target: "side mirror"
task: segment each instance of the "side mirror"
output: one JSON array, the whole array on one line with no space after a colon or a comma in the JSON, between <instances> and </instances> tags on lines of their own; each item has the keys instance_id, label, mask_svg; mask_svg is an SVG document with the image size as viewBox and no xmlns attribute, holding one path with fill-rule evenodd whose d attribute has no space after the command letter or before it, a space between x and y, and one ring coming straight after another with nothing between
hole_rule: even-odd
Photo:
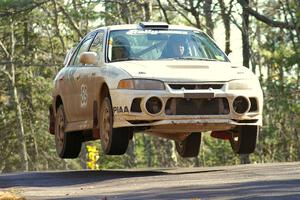
<instances>
[{"instance_id":1,"label":"side mirror","mask_svg":"<svg viewBox=\"0 0 300 200\"><path fill-rule=\"evenodd\" d=\"M79 62L83 64L96 64L97 62L97 53L93 52L84 52L80 54Z\"/></svg>"}]
</instances>

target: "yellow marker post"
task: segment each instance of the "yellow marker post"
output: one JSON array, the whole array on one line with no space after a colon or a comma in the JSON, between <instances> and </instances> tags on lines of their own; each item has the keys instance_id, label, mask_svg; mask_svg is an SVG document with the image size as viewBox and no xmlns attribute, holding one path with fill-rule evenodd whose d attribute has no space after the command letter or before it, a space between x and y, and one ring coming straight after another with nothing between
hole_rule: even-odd
<instances>
[{"instance_id":1,"label":"yellow marker post","mask_svg":"<svg viewBox=\"0 0 300 200\"><path fill-rule=\"evenodd\" d=\"M100 169L99 164L98 166L97 162L99 159L99 152L96 146L92 145L88 145L86 146L87 150L87 157L88 159L87 164L87 168L89 169L96 170Z\"/></svg>"}]
</instances>

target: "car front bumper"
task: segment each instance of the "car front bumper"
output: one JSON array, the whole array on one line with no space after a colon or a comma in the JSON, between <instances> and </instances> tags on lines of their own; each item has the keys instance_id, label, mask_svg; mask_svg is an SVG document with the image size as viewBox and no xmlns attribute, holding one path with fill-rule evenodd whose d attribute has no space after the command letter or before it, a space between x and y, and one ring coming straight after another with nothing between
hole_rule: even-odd
<instances>
[{"instance_id":1,"label":"car front bumper","mask_svg":"<svg viewBox=\"0 0 300 200\"><path fill-rule=\"evenodd\" d=\"M263 99L260 87L256 90L233 90L229 91L226 82L221 89L199 89L193 90L177 89L173 89L167 85L166 90L126 90L116 89L110 91L114 115L114 128L125 127L147 127L148 131L166 132L170 133L177 132L187 132L228 130L233 128L238 125L262 125L262 111ZM241 97L248 101L249 107L244 113L235 113L234 102L237 97ZM161 108L159 113L151 114L147 108L147 103L153 96L161 101Z\"/></svg>"}]
</instances>

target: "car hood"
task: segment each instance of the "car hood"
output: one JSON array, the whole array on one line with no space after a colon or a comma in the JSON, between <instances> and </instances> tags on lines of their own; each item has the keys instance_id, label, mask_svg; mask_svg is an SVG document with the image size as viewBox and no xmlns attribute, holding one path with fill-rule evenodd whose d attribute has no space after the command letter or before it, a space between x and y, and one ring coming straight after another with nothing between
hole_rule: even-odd
<instances>
[{"instance_id":1,"label":"car hood","mask_svg":"<svg viewBox=\"0 0 300 200\"><path fill-rule=\"evenodd\" d=\"M177 81L178 82L185 82L189 81L193 82L198 81L200 82L205 81L213 82L215 81L220 82L224 82L237 79L251 79L255 77L253 73L249 69L245 67L233 66L231 62L209 61L191 61L181 60L163 61L125 61L112 63L116 66L124 70L128 73L134 78L143 78L156 79L169 82Z\"/></svg>"}]
</instances>

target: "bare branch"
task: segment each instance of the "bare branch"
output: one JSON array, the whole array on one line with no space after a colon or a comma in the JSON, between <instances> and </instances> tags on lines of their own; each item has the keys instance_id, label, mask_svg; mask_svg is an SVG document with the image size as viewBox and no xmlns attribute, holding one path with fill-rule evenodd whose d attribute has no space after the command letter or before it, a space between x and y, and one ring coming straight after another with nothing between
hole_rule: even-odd
<instances>
[{"instance_id":1,"label":"bare branch","mask_svg":"<svg viewBox=\"0 0 300 200\"><path fill-rule=\"evenodd\" d=\"M161 1L159 0L157 0L159 7L162 11L166 22L169 24L170 24L170 22L168 18L166 10L161 3Z\"/></svg>"},{"instance_id":2,"label":"bare branch","mask_svg":"<svg viewBox=\"0 0 300 200\"><path fill-rule=\"evenodd\" d=\"M61 10L65 17L69 20L70 24L73 28L77 34L80 39L81 37L82 39L83 35L80 30L76 23L72 18L67 12L64 8L60 3L57 3L58 8Z\"/></svg>"},{"instance_id":3,"label":"bare branch","mask_svg":"<svg viewBox=\"0 0 300 200\"><path fill-rule=\"evenodd\" d=\"M8 51L0 39L0 45L5 54L6 54L7 58L10 56L9 52Z\"/></svg>"},{"instance_id":4,"label":"bare branch","mask_svg":"<svg viewBox=\"0 0 300 200\"><path fill-rule=\"evenodd\" d=\"M5 69L6 67L5 65L4 67L0 69L0 72L5 73L3 74L7 75L7 76L11 82L12 78L12 77L10 73Z\"/></svg>"},{"instance_id":5,"label":"bare branch","mask_svg":"<svg viewBox=\"0 0 300 200\"><path fill-rule=\"evenodd\" d=\"M247 5L245 0L238 0L239 4L251 15L255 17L256 19L265 23L270 26L275 27L287 29L296 29L296 26L294 24L290 23L289 23L278 21L273 20L257 12Z\"/></svg>"},{"instance_id":6,"label":"bare branch","mask_svg":"<svg viewBox=\"0 0 300 200\"><path fill-rule=\"evenodd\" d=\"M191 8L189 8L183 4L178 1L179 0L174 0L178 5L179 6L185 10L189 12L191 12ZM169 1L168 0L168 2L169 2Z\"/></svg>"},{"instance_id":7,"label":"bare branch","mask_svg":"<svg viewBox=\"0 0 300 200\"><path fill-rule=\"evenodd\" d=\"M170 3L170 0L167 0L170 6L171 5L172 6L174 10L180 14L181 16L185 18L185 20L186 20L192 25L196 27L198 26L194 23L182 12L173 5L171 1Z\"/></svg>"},{"instance_id":8,"label":"bare branch","mask_svg":"<svg viewBox=\"0 0 300 200\"><path fill-rule=\"evenodd\" d=\"M4 66L6 65L13 64L20 67L32 67L30 66L35 67L55 67L59 65L56 63L28 63L16 62L6 61L2 61L1 60L0 65L4 65ZM2 72L5 69L1 69Z\"/></svg>"},{"instance_id":9,"label":"bare branch","mask_svg":"<svg viewBox=\"0 0 300 200\"><path fill-rule=\"evenodd\" d=\"M54 23L56 30L56 34L60 41L62 46L62 52L65 52L65 45L63 37L60 32L59 27L58 14L57 5L55 1L56 0L52 0L53 5L54 9Z\"/></svg>"},{"instance_id":10,"label":"bare branch","mask_svg":"<svg viewBox=\"0 0 300 200\"><path fill-rule=\"evenodd\" d=\"M9 11L1 13L0 12L0 17L8 17L15 14L21 14L19 13L30 11L37 7L38 7L44 4L49 2L51 0L43 0L45 1L37 2L33 2L33 4L31 6L22 8L23 9L16 10L12 10L12 11L9 9L8 8Z\"/></svg>"},{"instance_id":11,"label":"bare branch","mask_svg":"<svg viewBox=\"0 0 300 200\"><path fill-rule=\"evenodd\" d=\"M230 20L242 33L243 31L243 30L239 23L237 21L231 13L230 16L231 16L230 19L232 20Z\"/></svg>"},{"instance_id":12,"label":"bare branch","mask_svg":"<svg viewBox=\"0 0 300 200\"><path fill-rule=\"evenodd\" d=\"M199 7L201 2L202 2L202 0L198 0L197 4L196 4L195 8L198 8Z\"/></svg>"},{"instance_id":13,"label":"bare branch","mask_svg":"<svg viewBox=\"0 0 300 200\"><path fill-rule=\"evenodd\" d=\"M285 3L287 8L287 12L288 12L291 18L292 23L296 26L296 29L295 29L298 41L300 41L300 27L295 25L299 24L298 23L297 17L295 17L290 7L289 2L288 0ZM287 21L287 15L285 15L286 23ZM282 4L282 5L284 9L284 6L282 2L282 1L279 2Z\"/></svg>"}]
</instances>

